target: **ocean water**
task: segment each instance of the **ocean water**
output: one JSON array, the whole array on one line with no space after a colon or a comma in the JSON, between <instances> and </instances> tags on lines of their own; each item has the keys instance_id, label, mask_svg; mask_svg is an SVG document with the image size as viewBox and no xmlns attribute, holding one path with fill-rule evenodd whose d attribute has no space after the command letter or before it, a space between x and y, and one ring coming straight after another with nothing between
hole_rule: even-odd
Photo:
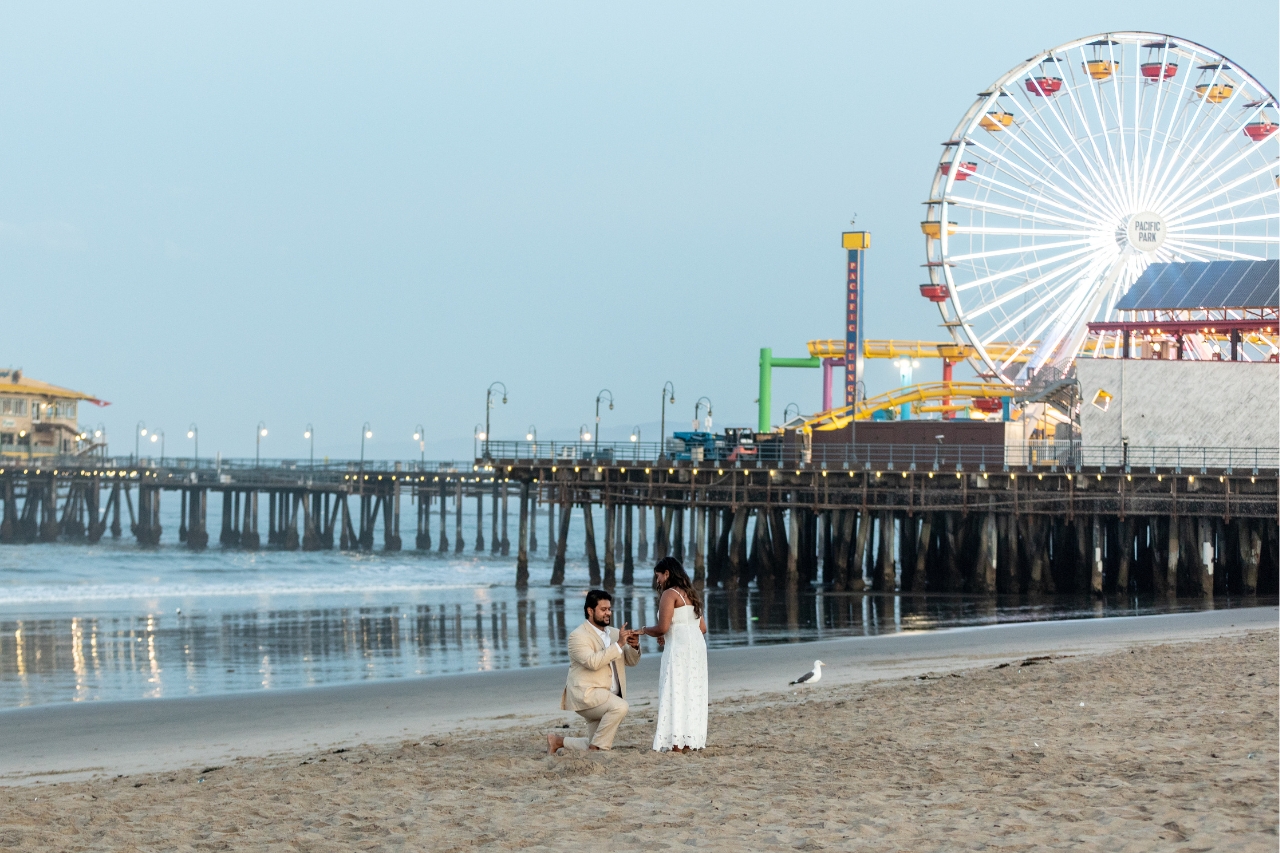
<instances>
[{"instance_id":1,"label":"ocean water","mask_svg":"<svg viewBox=\"0 0 1280 853\"><path fill-rule=\"evenodd\" d=\"M465 521L465 553L244 552L213 547L197 554L176 543L177 517L170 505L163 545L145 550L127 536L93 545L49 544L0 546L0 708L68 702L186 696L467 672L566 663L566 635L581 622L588 578L578 518L574 518L565 585L551 588L546 542L530 560L531 587L515 590L515 557L475 552L473 516ZM707 594L708 640L713 647L785 642L1000 622L1165 612L1206 607L1196 600L1089 599L814 593L763 595L753 589L733 594L712 590ZM615 589L615 619L635 625L653 621L657 597L646 586ZM637 566L637 580L647 581L647 567ZM1239 605L1219 598L1210 607Z\"/></svg>"}]
</instances>

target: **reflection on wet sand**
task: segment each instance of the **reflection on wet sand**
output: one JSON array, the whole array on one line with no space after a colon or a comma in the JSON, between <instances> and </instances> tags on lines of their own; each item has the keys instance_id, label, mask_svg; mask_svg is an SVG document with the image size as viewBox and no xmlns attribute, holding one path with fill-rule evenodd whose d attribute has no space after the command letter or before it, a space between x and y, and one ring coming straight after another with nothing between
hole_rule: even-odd
<instances>
[{"instance_id":1,"label":"reflection on wet sand","mask_svg":"<svg viewBox=\"0 0 1280 853\"><path fill-rule=\"evenodd\" d=\"M582 591L553 588L541 591L481 589L455 601L357 607L248 609L173 615L153 613L0 620L0 707L71 701L169 696L297 687L353 681L549 665L566 663L566 636L581 620ZM1127 615L1205 608L1204 600L1002 597L711 590L707 596L708 640L713 647L789 642L1000 622ZM653 620L656 601L651 591L623 587L615 597L615 620L637 626ZM1208 606L1273 603L1274 599L1229 600L1219 597Z\"/></svg>"}]
</instances>

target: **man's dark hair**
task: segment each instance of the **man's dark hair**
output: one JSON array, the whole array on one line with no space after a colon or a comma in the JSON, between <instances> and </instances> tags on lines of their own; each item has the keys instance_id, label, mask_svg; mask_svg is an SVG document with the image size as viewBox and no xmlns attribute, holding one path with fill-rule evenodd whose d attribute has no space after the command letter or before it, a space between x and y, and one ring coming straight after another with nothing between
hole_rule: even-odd
<instances>
[{"instance_id":1,"label":"man's dark hair","mask_svg":"<svg viewBox=\"0 0 1280 853\"><path fill-rule=\"evenodd\" d=\"M590 612L595 609L600 601L605 600L612 602L612 596L608 591L596 589L588 590L585 601L584 609L584 613L589 620L590 618Z\"/></svg>"}]
</instances>

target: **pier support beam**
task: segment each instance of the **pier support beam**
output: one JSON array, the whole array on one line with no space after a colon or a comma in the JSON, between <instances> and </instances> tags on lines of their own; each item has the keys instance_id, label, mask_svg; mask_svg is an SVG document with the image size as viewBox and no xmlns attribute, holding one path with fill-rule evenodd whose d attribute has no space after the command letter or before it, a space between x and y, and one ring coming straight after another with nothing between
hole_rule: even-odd
<instances>
[{"instance_id":1,"label":"pier support beam","mask_svg":"<svg viewBox=\"0 0 1280 853\"><path fill-rule=\"evenodd\" d=\"M530 518L530 483L523 480L520 484L517 553L516 587L521 589L526 588L529 582L528 560L529 550L529 534L531 529Z\"/></svg>"},{"instance_id":2,"label":"pier support beam","mask_svg":"<svg viewBox=\"0 0 1280 853\"><path fill-rule=\"evenodd\" d=\"M564 584L567 542L570 524L571 513L570 492L563 485L558 488L560 501L559 512L559 533L555 541L555 555L552 575L550 581L551 585L560 585Z\"/></svg>"},{"instance_id":3,"label":"pier support beam","mask_svg":"<svg viewBox=\"0 0 1280 853\"><path fill-rule=\"evenodd\" d=\"M440 553L448 553L449 549L449 542L447 534L447 482L442 479L439 484L439 544L438 548Z\"/></svg>"},{"instance_id":4,"label":"pier support beam","mask_svg":"<svg viewBox=\"0 0 1280 853\"><path fill-rule=\"evenodd\" d=\"M509 487L507 482L503 481L501 488L501 529L500 552L502 556L508 556L510 553L510 542L508 536L508 517Z\"/></svg>"},{"instance_id":5,"label":"pier support beam","mask_svg":"<svg viewBox=\"0 0 1280 853\"><path fill-rule=\"evenodd\" d=\"M649 551L649 547L647 535L647 521L648 507L642 504L638 508L639 523L637 551L638 549L638 559L642 562L648 561Z\"/></svg>"},{"instance_id":6,"label":"pier support beam","mask_svg":"<svg viewBox=\"0 0 1280 853\"><path fill-rule=\"evenodd\" d=\"M528 553L536 553L538 549L537 528L537 513L540 500L540 489L532 488L530 497L529 510L529 540L527 546Z\"/></svg>"},{"instance_id":7,"label":"pier support beam","mask_svg":"<svg viewBox=\"0 0 1280 853\"><path fill-rule=\"evenodd\" d=\"M259 550L261 543L259 524L258 499L259 495L258 491L246 491L243 496L244 512L240 535L240 544L243 549L254 551Z\"/></svg>"},{"instance_id":8,"label":"pier support beam","mask_svg":"<svg viewBox=\"0 0 1280 853\"><path fill-rule=\"evenodd\" d=\"M616 587L616 566L615 553L616 521L616 506L613 502L606 499L604 506L604 568L603 587L610 590Z\"/></svg>"},{"instance_id":9,"label":"pier support beam","mask_svg":"<svg viewBox=\"0 0 1280 853\"><path fill-rule=\"evenodd\" d=\"M628 503L623 506L624 522L623 545L623 566L622 583L629 586L634 583L633 532L633 506Z\"/></svg>"},{"instance_id":10,"label":"pier support beam","mask_svg":"<svg viewBox=\"0 0 1280 853\"><path fill-rule=\"evenodd\" d=\"M585 543L585 548L589 571L589 582L593 587L601 585L600 564L597 553L591 500L588 495L580 504L583 514Z\"/></svg>"},{"instance_id":11,"label":"pier support beam","mask_svg":"<svg viewBox=\"0 0 1280 853\"><path fill-rule=\"evenodd\" d=\"M491 554L500 554L502 542L499 532L500 497L500 484L496 472L492 478L491 491L491 533L490 538Z\"/></svg>"},{"instance_id":12,"label":"pier support beam","mask_svg":"<svg viewBox=\"0 0 1280 853\"><path fill-rule=\"evenodd\" d=\"M455 553L462 553L465 549L465 543L463 533L463 517L464 487L462 479L460 477L456 485L455 504Z\"/></svg>"},{"instance_id":13,"label":"pier support beam","mask_svg":"<svg viewBox=\"0 0 1280 853\"><path fill-rule=\"evenodd\" d=\"M483 533L484 529L483 524L484 494L477 486L476 497L476 533L475 552L483 552L485 548L485 543Z\"/></svg>"},{"instance_id":14,"label":"pier support beam","mask_svg":"<svg viewBox=\"0 0 1280 853\"><path fill-rule=\"evenodd\" d=\"M207 527L207 514L208 490L201 488L189 490L187 534L187 546L193 550L204 550L207 546L209 538Z\"/></svg>"}]
</instances>

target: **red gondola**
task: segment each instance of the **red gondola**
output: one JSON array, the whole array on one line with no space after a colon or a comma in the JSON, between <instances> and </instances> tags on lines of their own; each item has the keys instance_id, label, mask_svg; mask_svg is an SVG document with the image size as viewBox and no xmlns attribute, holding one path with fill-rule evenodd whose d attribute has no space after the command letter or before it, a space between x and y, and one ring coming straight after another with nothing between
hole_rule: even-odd
<instances>
[{"instance_id":1,"label":"red gondola","mask_svg":"<svg viewBox=\"0 0 1280 853\"><path fill-rule=\"evenodd\" d=\"M949 297L949 288L945 285L924 284L919 286L921 294L930 301L936 303L941 303L946 301Z\"/></svg>"},{"instance_id":2,"label":"red gondola","mask_svg":"<svg viewBox=\"0 0 1280 853\"><path fill-rule=\"evenodd\" d=\"M1177 72L1179 66L1175 63L1148 62L1141 64L1140 69L1141 73L1144 78L1151 81L1159 82L1173 78Z\"/></svg>"},{"instance_id":3,"label":"red gondola","mask_svg":"<svg viewBox=\"0 0 1280 853\"><path fill-rule=\"evenodd\" d=\"M1171 51L1179 46L1175 43L1164 41L1157 41L1143 44L1143 49L1147 52L1144 60L1140 65L1140 72L1143 78L1150 82L1161 82L1171 79L1177 74L1178 64L1169 60Z\"/></svg>"},{"instance_id":4,"label":"red gondola","mask_svg":"<svg viewBox=\"0 0 1280 853\"><path fill-rule=\"evenodd\" d=\"M1063 84L1062 78L1058 77L1040 76L1039 77L1029 78L1024 82L1029 93L1043 97L1051 96L1057 93L1061 88Z\"/></svg>"},{"instance_id":5,"label":"red gondola","mask_svg":"<svg viewBox=\"0 0 1280 853\"><path fill-rule=\"evenodd\" d=\"M1264 140L1277 130L1280 125L1264 120L1257 122L1249 123L1244 127L1243 131L1253 142L1260 142Z\"/></svg>"},{"instance_id":6,"label":"red gondola","mask_svg":"<svg viewBox=\"0 0 1280 853\"><path fill-rule=\"evenodd\" d=\"M958 167L955 181L965 181L971 175L975 174L977 170L977 162L961 162ZM950 171L950 163L943 163L940 167L941 174L945 177L949 175Z\"/></svg>"},{"instance_id":7,"label":"red gondola","mask_svg":"<svg viewBox=\"0 0 1280 853\"><path fill-rule=\"evenodd\" d=\"M975 398L973 401L973 407L980 411L988 414L998 412L1002 410L1003 403L1000 398Z\"/></svg>"}]
</instances>

